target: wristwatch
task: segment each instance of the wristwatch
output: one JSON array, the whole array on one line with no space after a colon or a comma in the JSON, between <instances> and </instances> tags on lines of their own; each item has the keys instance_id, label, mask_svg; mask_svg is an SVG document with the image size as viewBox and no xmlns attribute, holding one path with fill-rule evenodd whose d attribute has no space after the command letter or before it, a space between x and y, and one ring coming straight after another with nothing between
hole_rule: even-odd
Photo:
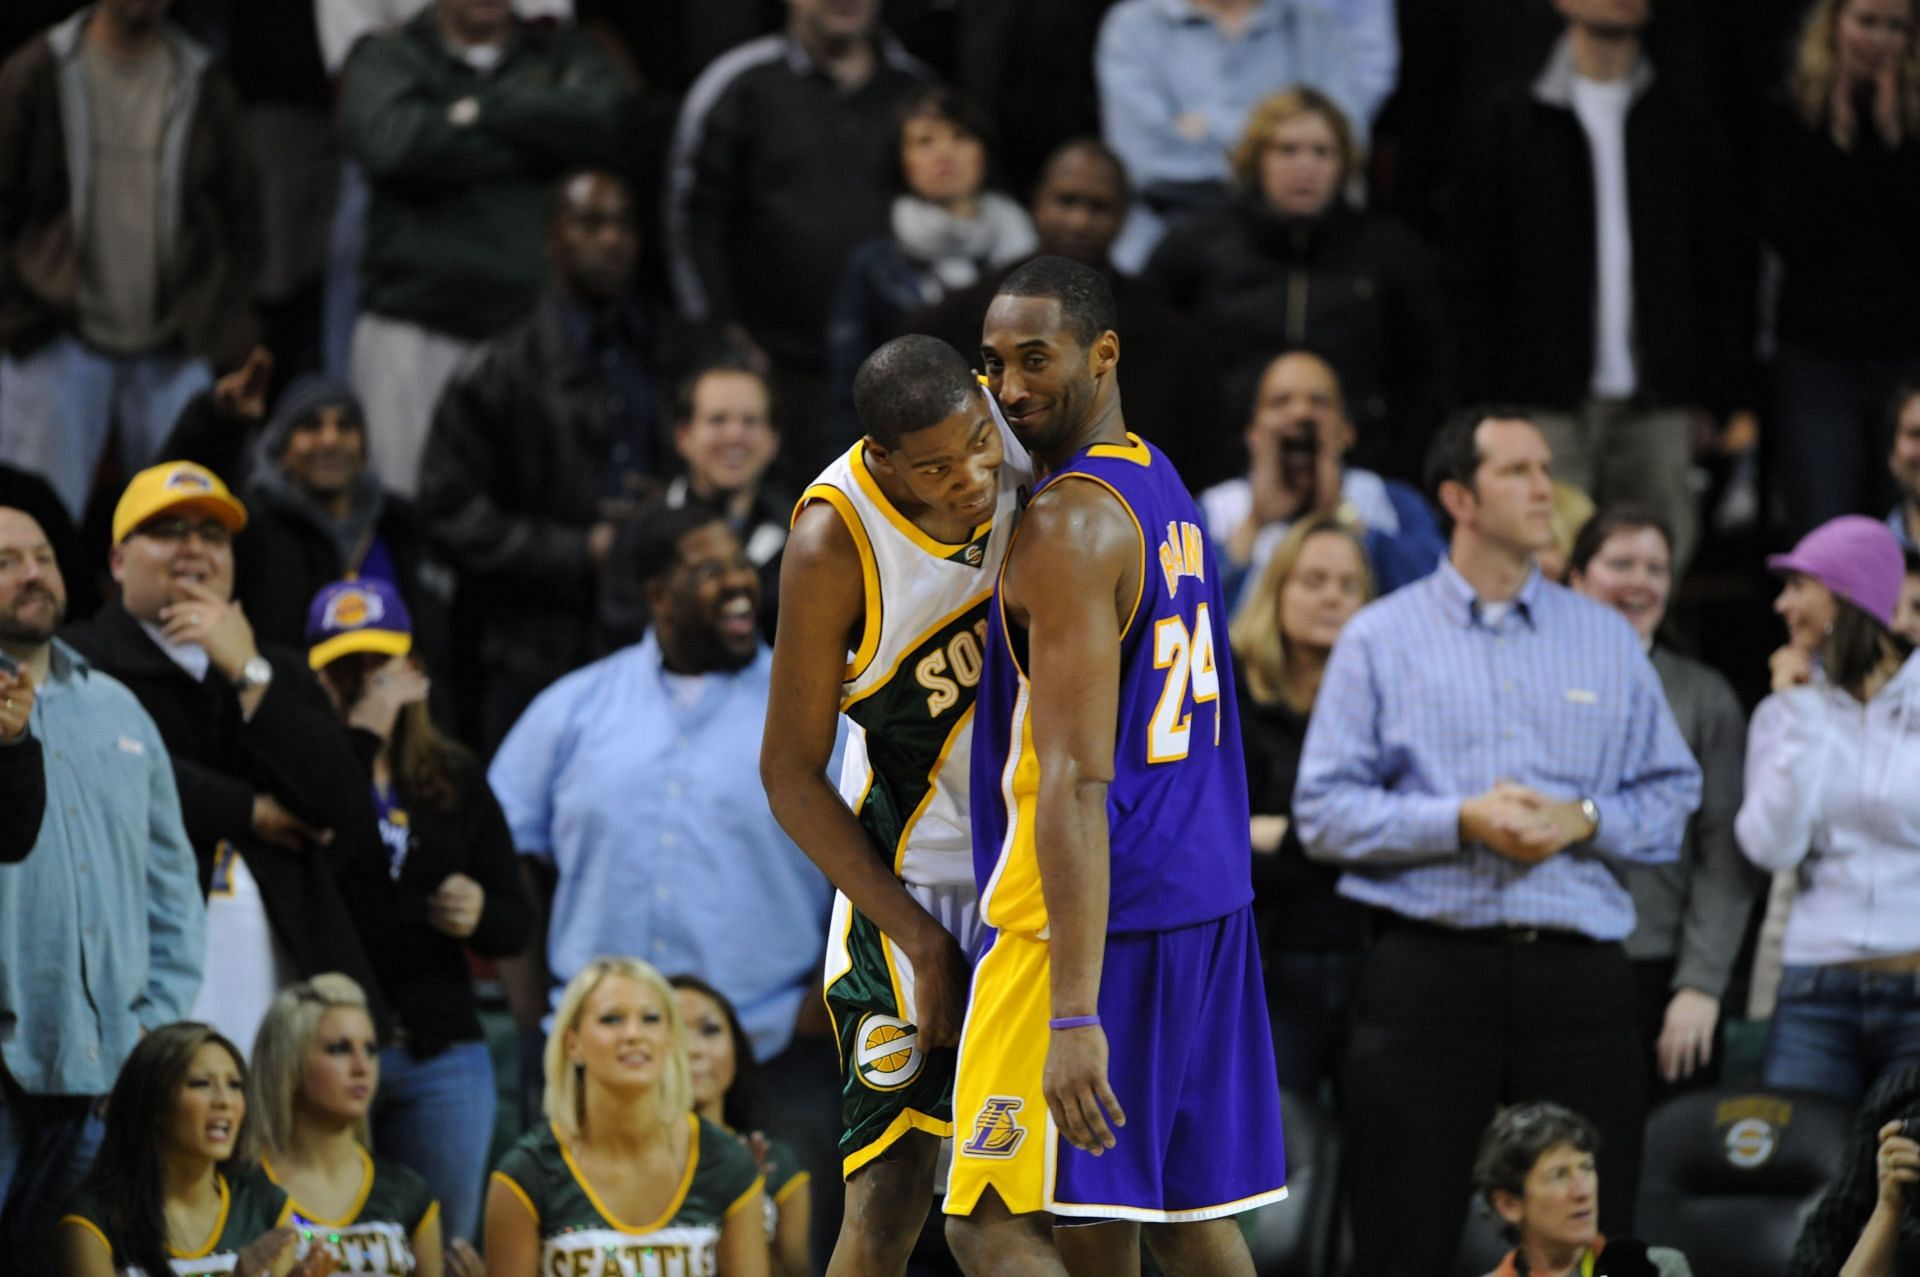
<instances>
[{"instance_id":1,"label":"wristwatch","mask_svg":"<svg viewBox=\"0 0 1920 1277\"><path fill-rule=\"evenodd\" d=\"M257 655L248 660L242 667L239 676L234 682L235 691L243 694L255 688L264 687L270 683L273 677L273 669L264 657Z\"/></svg>"},{"instance_id":2,"label":"wristwatch","mask_svg":"<svg viewBox=\"0 0 1920 1277\"><path fill-rule=\"evenodd\" d=\"M1599 810L1596 803L1590 798L1584 797L1579 800L1579 807L1582 814L1589 822L1593 829L1586 840L1590 841L1598 836L1601 822Z\"/></svg>"}]
</instances>

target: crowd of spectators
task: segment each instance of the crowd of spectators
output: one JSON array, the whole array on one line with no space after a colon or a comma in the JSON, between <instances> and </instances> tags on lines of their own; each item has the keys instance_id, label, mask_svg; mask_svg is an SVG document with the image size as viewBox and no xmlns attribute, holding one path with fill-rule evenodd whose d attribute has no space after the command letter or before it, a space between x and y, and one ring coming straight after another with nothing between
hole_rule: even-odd
<instances>
[{"instance_id":1,"label":"crowd of spectators","mask_svg":"<svg viewBox=\"0 0 1920 1277\"><path fill-rule=\"evenodd\" d=\"M1094 265L1114 282L1129 425L1167 451L1198 498L1227 593L1246 748L1256 907L1281 1085L1341 1123L1356 1273L1446 1272L1474 1194L1517 1247L1503 1271L1684 1271L1656 1237L1631 1241L1646 1115L1666 1098L1733 1080L1830 1097L1861 1112L1860 1149L1801 1241L1805 1271L1889 1272L1915 1252L1920 991L1920 672L1920 3L1915 0L958 0L29 0L0 22L0 1265L73 1274L165 1265L199 1238L253 1272L326 1271L289 1211L429 1273L530 1272L548 1223L617 1236L620 1204L568 1192L568 1147L595 1127L575 1175L643 1153L705 1166L677 1221L727 1272L805 1274L837 1221L839 1070L818 983L832 890L769 812L758 772L792 496L859 437L852 370L889 338L925 332L973 356L993 290L1036 253ZM500 1002L518 1031L516 1096L487 1044ZM634 1102L616 1021L661 1065ZM533 1132L498 1162L495 1131Z\"/></svg>"}]
</instances>

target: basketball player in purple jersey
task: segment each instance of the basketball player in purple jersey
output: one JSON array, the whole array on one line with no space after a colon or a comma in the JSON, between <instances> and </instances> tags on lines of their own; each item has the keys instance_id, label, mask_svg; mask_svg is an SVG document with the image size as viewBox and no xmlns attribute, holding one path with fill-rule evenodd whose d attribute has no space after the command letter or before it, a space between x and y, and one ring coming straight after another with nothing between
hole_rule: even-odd
<instances>
[{"instance_id":1,"label":"basketball player in purple jersey","mask_svg":"<svg viewBox=\"0 0 1920 1277\"><path fill-rule=\"evenodd\" d=\"M1252 1276L1252 1259L1231 1215L1283 1198L1286 1189L1278 1094L1252 921L1247 797L1219 577L1199 512L1164 454L1125 429L1116 381L1120 349L1109 286L1095 270L1046 256L1019 268L1001 287L986 315L983 368L1015 434L1033 455L1039 480L989 605L986 659L975 706L972 794L975 870L992 941L977 963L954 1086L955 1148L946 1201L949 1239L968 1276L1064 1272L1050 1235L1054 1223L1133 1220L1166 1272Z\"/></svg>"}]
</instances>

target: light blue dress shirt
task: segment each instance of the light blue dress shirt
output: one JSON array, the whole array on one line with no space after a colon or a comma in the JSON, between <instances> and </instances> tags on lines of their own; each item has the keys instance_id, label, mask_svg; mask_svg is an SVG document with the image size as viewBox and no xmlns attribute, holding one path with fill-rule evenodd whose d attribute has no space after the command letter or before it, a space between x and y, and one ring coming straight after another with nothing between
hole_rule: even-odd
<instances>
[{"instance_id":1,"label":"light blue dress shirt","mask_svg":"<svg viewBox=\"0 0 1920 1277\"><path fill-rule=\"evenodd\" d=\"M560 680L540 695L507 735L488 771L518 850L555 866L558 876L546 947L555 1003L563 984L595 957L612 953L644 958L669 976L686 972L704 977L733 1001L761 1061L785 1048L802 998L817 995L832 893L824 877L780 829L767 804L758 769L772 658L765 648L740 672L708 674L698 681L698 699L682 704L651 633L644 640Z\"/></svg>"},{"instance_id":2,"label":"light blue dress shirt","mask_svg":"<svg viewBox=\"0 0 1920 1277\"><path fill-rule=\"evenodd\" d=\"M1520 926L1568 929L1604 940L1623 940L1634 928L1634 908L1624 877L1627 865L1672 861L1700 795L1700 776L1638 637L1620 614L1533 574L1505 613L1494 621L1450 560L1431 575L1361 610L1341 633L1322 681L1303 752L1293 807L1308 855L1346 867L1338 888L1343 895L1411 917L1458 927ZM1556 799L1592 798L1601 813L1598 836L1535 865L1520 864L1477 844L1461 847L1457 828L1461 803L1504 780L1517 781Z\"/></svg>"},{"instance_id":3,"label":"light blue dress shirt","mask_svg":"<svg viewBox=\"0 0 1920 1277\"><path fill-rule=\"evenodd\" d=\"M171 760L157 729L132 692L55 638L48 677L38 688L28 730L41 742L47 797L39 838L23 862L0 866L0 1048L7 1070L26 1093L37 1095L99 1095L107 1092L142 1031L186 1017L199 989L205 948L205 914L194 853L186 835Z\"/></svg>"}]
</instances>

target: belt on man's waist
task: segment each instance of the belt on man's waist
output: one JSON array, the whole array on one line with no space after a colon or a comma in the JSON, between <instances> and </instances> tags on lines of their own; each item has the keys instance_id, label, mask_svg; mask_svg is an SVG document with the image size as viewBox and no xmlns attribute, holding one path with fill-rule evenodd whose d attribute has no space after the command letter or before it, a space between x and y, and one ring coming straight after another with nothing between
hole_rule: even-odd
<instances>
[{"instance_id":1,"label":"belt on man's waist","mask_svg":"<svg viewBox=\"0 0 1920 1277\"><path fill-rule=\"evenodd\" d=\"M1416 918L1389 910L1375 910L1374 923L1377 930L1404 929L1462 942L1489 944L1534 945L1538 944L1592 946L1611 943L1568 928L1506 924L1482 927L1462 927Z\"/></svg>"}]
</instances>

